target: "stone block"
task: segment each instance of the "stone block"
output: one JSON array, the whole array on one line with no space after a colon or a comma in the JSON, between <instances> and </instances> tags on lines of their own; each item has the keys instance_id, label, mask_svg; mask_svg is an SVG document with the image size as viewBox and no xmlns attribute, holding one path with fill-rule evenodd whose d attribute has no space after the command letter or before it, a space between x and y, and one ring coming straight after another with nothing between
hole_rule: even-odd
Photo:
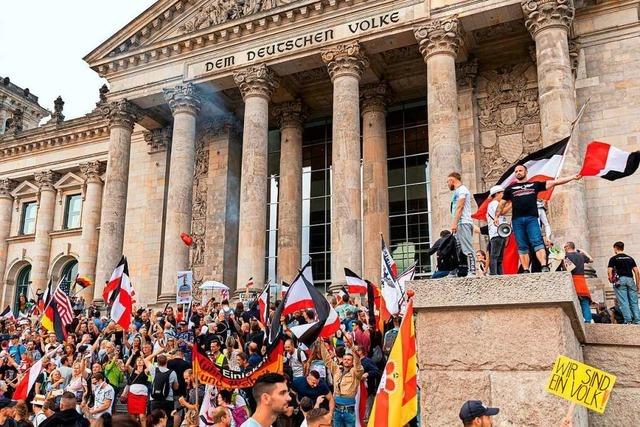
<instances>
[{"instance_id":1,"label":"stone block","mask_svg":"<svg viewBox=\"0 0 640 427\"><path fill-rule=\"evenodd\" d=\"M637 405L640 400L640 388L626 388L614 386L612 393L609 400L604 414L599 414L592 412L589 413L589 427L632 426L638 426L640 418Z\"/></svg>"}]
</instances>

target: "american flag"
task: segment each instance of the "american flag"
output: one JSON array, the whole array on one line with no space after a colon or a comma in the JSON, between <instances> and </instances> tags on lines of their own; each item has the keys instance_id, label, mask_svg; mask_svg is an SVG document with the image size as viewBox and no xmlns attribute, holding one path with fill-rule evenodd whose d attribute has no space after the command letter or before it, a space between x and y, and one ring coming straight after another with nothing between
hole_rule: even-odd
<instances>
[{"instance_id":1,"label":"american flag","mask_svg":"<svg viewBox=\"0 0 640 427\"><path fill-rule=\"evenodd\" d=\"M59 286L54 293L53 298L55 302L57 311L58 311L60 318L65 325L72 324L74 316L71 304L68 295L64 291L61 286Z\"/></svg>"}]
</instances>

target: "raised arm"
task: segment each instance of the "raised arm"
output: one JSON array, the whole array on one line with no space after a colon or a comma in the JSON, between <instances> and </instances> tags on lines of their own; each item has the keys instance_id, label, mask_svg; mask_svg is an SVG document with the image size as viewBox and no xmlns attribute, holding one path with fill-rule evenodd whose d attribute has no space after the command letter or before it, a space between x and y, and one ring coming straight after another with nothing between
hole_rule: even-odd
<instances>
[{"instance_id":1,"label":"raised arm","mask_svg":"<svg viewBox=\"0 0 640 427\"><path fill-rule=\"evenodd\" d=\"M582 178L582 176L578 174L575 175L569 176L568 176L561 178L546 181L546 190L550 190L556 186L563 185L574 180L578 180Z\"/></svg>"},{"instance_id":2,"label":"raised arm","mask_svg":"<svg viewBox=\"0 0 640 427\"><path fill-rule=\"evenodd\" d=\"M504 210L505 212L505 207L508 203L506 199L501 199L499 203L497 208L496 209L494 221L495 225L499 225L499 218L503 213Z\"/></svg>"}]
</instances>

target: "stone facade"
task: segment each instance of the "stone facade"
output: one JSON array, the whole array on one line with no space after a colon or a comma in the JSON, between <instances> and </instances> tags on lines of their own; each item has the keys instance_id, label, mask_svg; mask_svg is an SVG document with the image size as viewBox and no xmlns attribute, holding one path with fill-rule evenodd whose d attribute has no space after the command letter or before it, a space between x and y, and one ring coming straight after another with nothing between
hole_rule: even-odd
<instances>
[{"instance_id":1,"label":"stone facade","mask_svg":"<svg viewBox=\"0 0 640 427\"><path fill-rule=\"evenodd\" d=\"M103 284L122 255L128 256L131 278L143 304L159 304L173 299L176 271L193 269L196 283L216 279L241 290L252 276L258 286L269 278L267 255L273 249L278 256L275 280L290 280L309 253L307 209L311 196L305 194L307 125L323 120L331 123L326 169L331 216L324 219L330 285L341 286L344 266L376 282L379 271L379 234L393 246L388 170L389 146L387 123L400 106L417 101L426 104L426 131L420 144L428 155L427 171L429 200L422 196L429 223L419 244L428 245L441 229L450 228L450 193L445 184L447 174L459 170L472 192L486 191L510 164L566 135L579 105L591 101L577 128L564 173L574 173L586 142L597 139L627 150L637 150L640 78L638 1L456 1L291 0L235 2L178 0L157 3L84 58L110 85L101 89L95 110L80 118L65 121L62 97L55 101L50 118L40 128L35 125L48 113L29 92L4 79L0 83L0 211L0 274L5 302L14 300L19 273L30 265L33 285L42 288L49 278L59 278L66 265L77 260L80 273L96 281L91 297L100 300ZM637 214L640 204L627 195L638 193L638 175L612 183L594 177L556 192L550 210L556 245L569 238L595 255L598 275L603 276L613 240L624 240L632 256L640 252ZM67 199L80 194L82 205L80 227L67 228ZM24 232L24 213L35 201L34 232ZM266 208L277 186L279 210L272 225ZM271 249L265 237L269 225L277 235ZM183 231L194 239L190 248L179 239ZM280 168L271 168L275 157Z\"/></svg>"}]
</instances>

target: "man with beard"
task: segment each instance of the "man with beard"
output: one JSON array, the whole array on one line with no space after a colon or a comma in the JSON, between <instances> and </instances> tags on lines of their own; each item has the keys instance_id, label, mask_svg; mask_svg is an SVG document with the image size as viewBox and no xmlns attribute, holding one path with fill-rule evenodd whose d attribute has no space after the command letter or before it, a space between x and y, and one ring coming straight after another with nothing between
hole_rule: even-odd
<instances>
[{"instance_id":1,"label":"man with beard","mask_svg":"<svg viewBox=\"0 0 640 427\"><path fill-rule=\"evenodd\" d=\"M451 172L447 178L447 183L448 187L453 193L450 207L452 216L451 231L459 242L462 253L469 258L475 258L475 253L472 242L473 232L473 221L471 217L471 194L467 187L461 183L461 175L457 172ZM466 266L466 260L462 262L462 266Z\"/></svg>"},{"instance_id":2,"label":"man with beard","mask_svg":"<svg viewBox=\"0 0 640 427\"><path fill-rule=\"evenodd\" d=\"M257 407L255 413L248 420L243 423L241 427L270 427L276 420L279 415L284 414L287 410L291 399L284 375L273 373L267 373L258 378L253 387L253 396L257 403Z\"/></svg>"},{"instance_id":3,"label":"man with beard","mask_svg":"<svg viewBox=\"0 0 640 427\"><path fill-rule=\"evenodd\" d=\"M549 272L545 246L541 232L537 205L538 193L552 189L556 186L565 184L572 181L581 179L581 175L577 175L540 182L528 182L528 168L522 164L518 164L514 171L516 182L505 189L503 197L496 210L494 220L495 226L499 225L500 217L505 210L507 203L511 203L512 215L512 228L516 239L520 261L525 273L529 273L531 262L529 254L530 247L534 250L536 256L542 267L541 272Z\"/></svg>"}]
</instances>

